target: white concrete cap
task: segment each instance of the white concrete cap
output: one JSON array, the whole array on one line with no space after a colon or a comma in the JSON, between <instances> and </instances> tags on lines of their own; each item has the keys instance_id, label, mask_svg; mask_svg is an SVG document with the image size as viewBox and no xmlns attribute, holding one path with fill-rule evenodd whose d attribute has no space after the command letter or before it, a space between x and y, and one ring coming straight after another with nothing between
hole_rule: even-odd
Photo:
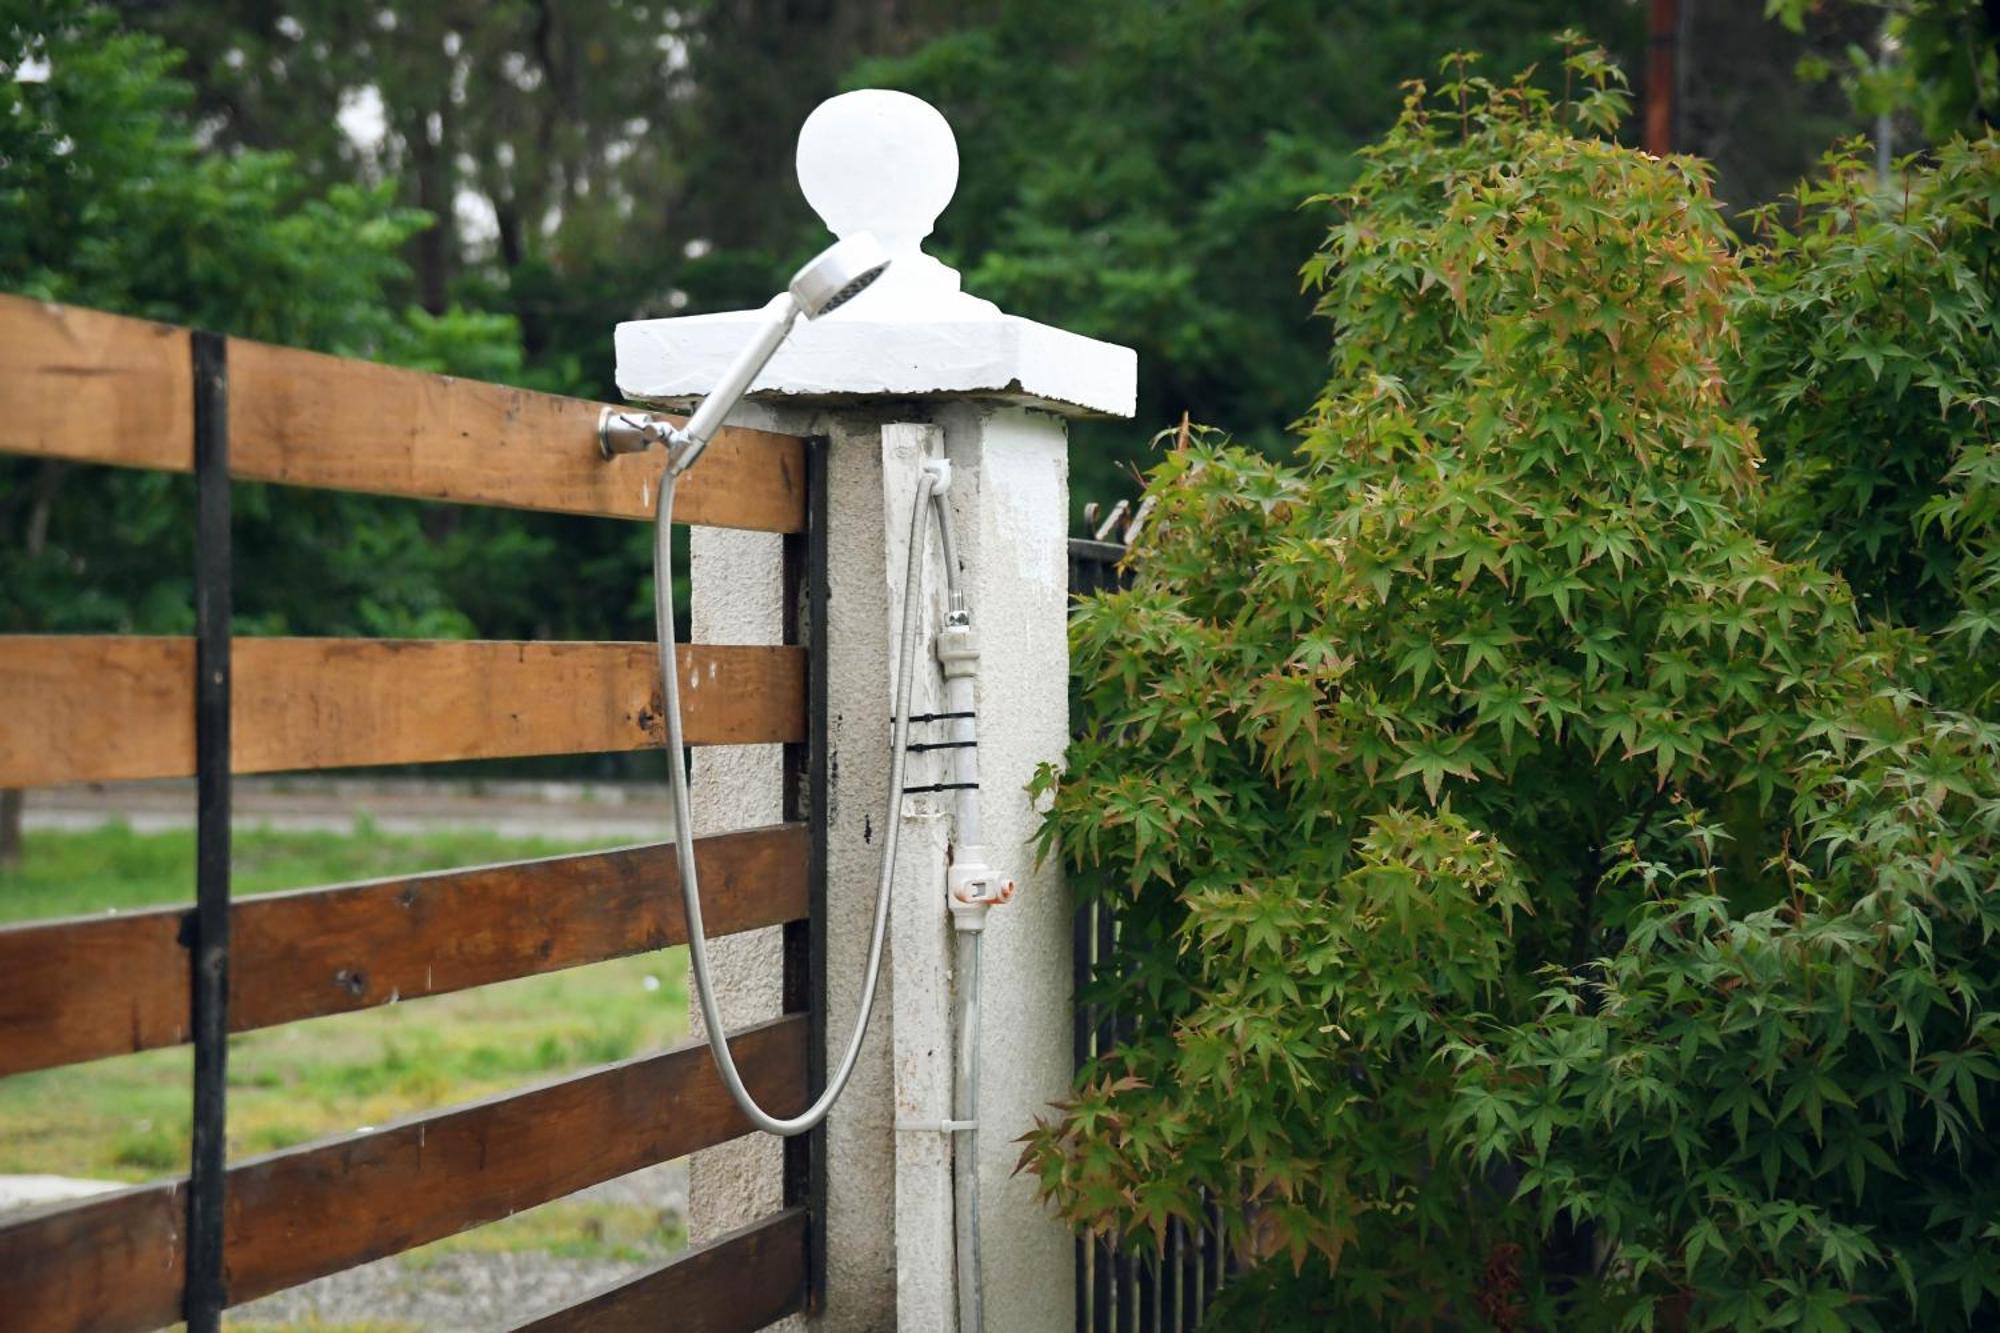
<instances>
[{"instance_id":1,"label":"white concrete cap","mask_svg":"<svg viewBox=\"0 0 2000 1333\"><path fill-rule=\"evenodd\" d=\"M955 191L959 167L956 141L945 118L925 101L900 92L862 89L827 100L808 117L798 138L797 174L805 198L837 238L868 231L894 256L889 270L866 292L817 320L801 322L752 388L752 394L814 400L934 396L992 398L1073 415L1133 416L1136 396L1136 352L1012 315L961 290L960 275L920 248ZM703 395L716 383L764 312L746 311L621 323L616 330L617 384L635 402L679 405Z\"/></svg>"}]
</instances>

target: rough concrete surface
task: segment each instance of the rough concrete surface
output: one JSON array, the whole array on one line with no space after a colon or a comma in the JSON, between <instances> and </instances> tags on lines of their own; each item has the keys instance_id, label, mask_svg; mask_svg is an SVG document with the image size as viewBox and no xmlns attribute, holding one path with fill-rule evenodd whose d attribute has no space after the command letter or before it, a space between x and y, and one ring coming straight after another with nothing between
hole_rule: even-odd
<instances>
[{"instance_id":1,"label":"rough concrete surface","mask_svg":"<svg viewBox=\"0 0 2000 1333\"><path fill-rule=\"evenodd\" d=\"M774 534L695 528L690 535L693 640L721 644L775 644L783 641L782 538ZM782 1144L766 1135L751 1135L693 1155L690 1181L690 1235L696 1241L714 1238L782 1207ZM691 768L691 805L697 833L723 832L773 823L783 818L781 746L700 747ZM776 1016L782 1007L782 927L711 941L707 950L719 1001L728 1027L738 1028ZM706 1033L691 978L689 997L690 1033L697 1038Z\"/></svg>"}]
</instances>

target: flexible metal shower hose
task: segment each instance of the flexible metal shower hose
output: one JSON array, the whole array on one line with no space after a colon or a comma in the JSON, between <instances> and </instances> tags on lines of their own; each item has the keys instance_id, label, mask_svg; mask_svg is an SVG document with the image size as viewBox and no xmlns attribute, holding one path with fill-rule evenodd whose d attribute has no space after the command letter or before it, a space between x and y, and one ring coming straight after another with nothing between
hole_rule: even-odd
<instances>
[{"instance_id":1,"label":"flexible metal shower hose","mask_svg":"<svg viewBox=\"0 0 2000 1333\"><path fill-rule=\"evenodd\" d=\"M935 477L927 472L921 477L913 510L905 579L889 784L889 806L873 924L858 1013L846 1049L823 1091L807 1110L789 1118L774 1116L760 1107L745 1086L733 1060L718 1003L711 985L695 862L672 611L671 521L677 472L666 470L656 504L654 538L654 606L667 735L667 752L675 825L676 858L685 910L691 968L709 1047L731 1098L756 1128L781 1136L797 1135L816 1126L839 1098L856 1065L878 988L901 825L898 807L902 796L915 654L919 573ZM825 811L814 810L813 818L825 818Z\"/></svg>"}]
</instances>

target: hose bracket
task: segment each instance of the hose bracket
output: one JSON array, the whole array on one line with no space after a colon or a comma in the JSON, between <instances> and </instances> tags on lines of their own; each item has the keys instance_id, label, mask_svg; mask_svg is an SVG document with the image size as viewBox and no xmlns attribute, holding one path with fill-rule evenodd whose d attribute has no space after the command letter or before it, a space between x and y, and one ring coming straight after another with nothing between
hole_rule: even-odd
<instances>
[{"instance_id":1,"label":"hose bracket","mask_svg":"<svg viewBox=\"0 0 2000 1333\"><path fill-rule=\"evenodd\" d=\"M930 1120L898 1119L895 1124L896 1131L900 1133L953 1133L975 1131L980 1127L977 1119L948 1119Z\"/></svg>"}]
</instances>

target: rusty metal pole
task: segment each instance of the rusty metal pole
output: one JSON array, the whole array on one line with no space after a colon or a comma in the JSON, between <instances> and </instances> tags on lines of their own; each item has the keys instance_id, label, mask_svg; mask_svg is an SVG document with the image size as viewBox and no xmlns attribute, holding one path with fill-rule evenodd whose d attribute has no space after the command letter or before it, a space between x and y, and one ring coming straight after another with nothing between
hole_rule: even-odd
<instances>
[{"instance_id":1,"label":"rusty metal pole","mask_svg":"<svg viewBox=\"0 0 2000 1333\"><path fill-rule=\"evenodd\" d=\"M1679 0L1649 0L1648 55L1644 108L1644 142L1647 152L1663 156L1674 151L1674 95L1676 78Z\"/></svg>"}]
</instances>

